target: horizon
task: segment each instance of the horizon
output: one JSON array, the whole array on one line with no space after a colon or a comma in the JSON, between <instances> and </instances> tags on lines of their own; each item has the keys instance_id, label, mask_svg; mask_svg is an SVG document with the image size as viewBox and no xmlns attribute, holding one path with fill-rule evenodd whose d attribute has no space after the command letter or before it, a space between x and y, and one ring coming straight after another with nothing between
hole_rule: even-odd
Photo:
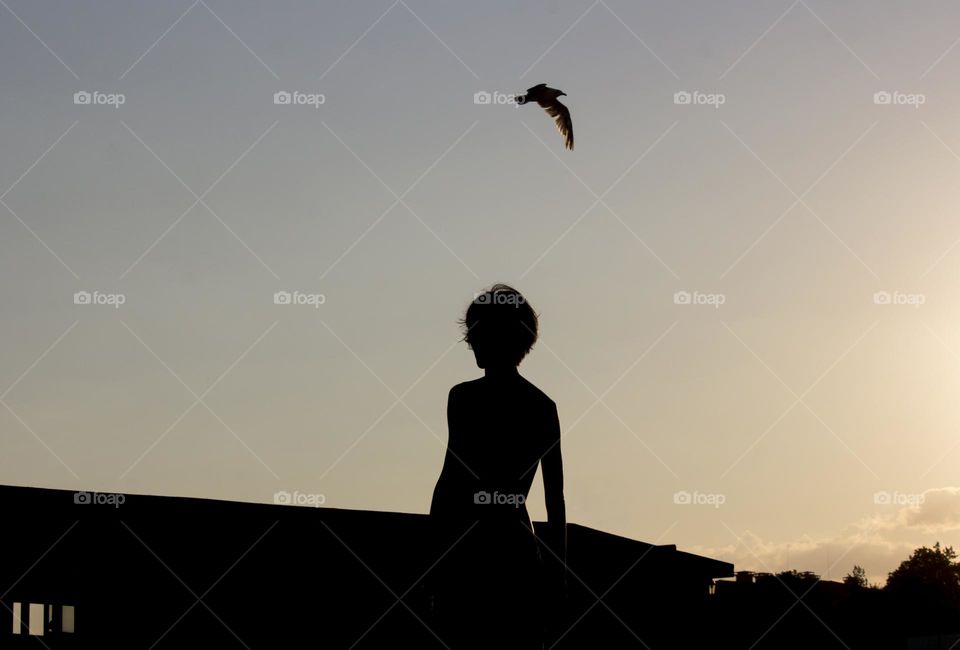
<instances>
[{"instance_id":1,"label":"horizon","mask_svg":"<svg viewBox=\"0 0 960 650\"><path fill-rule=\"evenodd\" d=\"M812 0L637 6L616 0L470 4L399 0L337 7L202 1L132 8L120 2L57 6L9 0L0 7L0 147L0 258L4 265L0 393L0 484L271 503L278 490L323 496L324 506L426 514L444 456L448 389L481 375L456 323L477 292L499 281L516 286L540 315L541 337L519 370L556 402L561 418L567 521L733 563L739 571L809 570L838 581L857 563L878 583L918 546L960 546L960 411L960 313L956 302L960 263L960 110L960 7L863 0L840 7ZM540 106L509 106L509 96L541 82L562 90L578 138L572 152ZM528 499L532 518L546 518L539 470Z\"/></svg>"}]
</instances>

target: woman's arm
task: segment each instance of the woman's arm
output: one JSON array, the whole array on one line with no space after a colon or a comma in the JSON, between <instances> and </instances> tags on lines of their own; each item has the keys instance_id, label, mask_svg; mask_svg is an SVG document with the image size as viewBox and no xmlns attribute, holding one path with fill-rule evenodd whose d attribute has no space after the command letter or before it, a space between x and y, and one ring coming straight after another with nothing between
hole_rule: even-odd
<instances>
[{"instance_id":1,"label":"woman's arm","mask_svg":"<svg viewBox=\"0 0 960 650\"><path fill-rule=\"evenodd\" d=\"M453 449L455 445L457 425L455 423L459 416L457 403L455 398L457 385L449 390L446 413L447 417L448 438L442 466L434 491L430 510L431 514L449 513L450 505L449 501L451 485L454 470L455 456Z\"/></svg>"},{"instance_id":2,"label":"woman's arm","mask_svg":"<svg viewBox=\"0 0 960 650\"><path fill-rule=\"evenodd\" d=\"M566 568L566 530L565 503L563 491L563 473L561 449L561 433L558 414L555 404L551 404L547 416L547 431L546 442L548 447L541 460L549 533L549 543Z\"/></svg>"}]
</instances>

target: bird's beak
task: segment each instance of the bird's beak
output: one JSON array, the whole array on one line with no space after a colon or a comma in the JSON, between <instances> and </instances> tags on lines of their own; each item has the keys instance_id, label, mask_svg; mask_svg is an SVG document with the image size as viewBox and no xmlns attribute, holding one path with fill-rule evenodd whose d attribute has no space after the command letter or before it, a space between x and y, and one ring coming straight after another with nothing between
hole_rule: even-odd
<instances>
[{"instance_id":1,"label":"bird's beak","mask_svg":"<svg viewBox=\"0 0 960 650\"><path fill-rule=\"evenodd\" d=\"M567 94L566 93L561 91L560 94L562 96L567 96Z\"/></svg>"}]
</instances>

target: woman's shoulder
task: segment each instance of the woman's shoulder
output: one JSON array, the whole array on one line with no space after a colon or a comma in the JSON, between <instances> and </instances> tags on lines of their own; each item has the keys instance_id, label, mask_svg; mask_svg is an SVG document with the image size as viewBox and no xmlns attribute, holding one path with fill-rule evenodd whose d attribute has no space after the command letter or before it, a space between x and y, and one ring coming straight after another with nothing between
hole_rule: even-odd
<instances>
[{"instance_id":1,"label":"woman's shoulder","mask_svg":"<svg viewBox=\"0 0 960 650\"><path fill-rule=\"evenodd\" d=\"M455 394L468 392L477 388L482 380L482 378L477 378L479 379L470 380L458 383L451 387L449 393L452 397Z\"/></svg>"},{"instance_id":2,"label":"woman's shoulder","mask_svg":"<svg viewBox=\"0 0 960 650\"><path fill-rule=\"evenodd\" d=\"M541 403L544 407L551 408L551 407L555 408L556 404L547 394L534 384L525 378L521 377L522 383L531 397Z\"/></svg>"},{"instance_id":3,"label":"woman's shoulder","mask_svg":"<svg viewBox=\"0 0 960 650\"><path fill-rule=\"evenodd\" d=\"M536 403L549 410L550 409L556 408L556 404L547 394L534 384L518 374L516 387L520 390L524 399ZM486 383L484 376L476 379L462 382L455 385L450 389L449 394L451 399L461 396L466 397L476 393L483 393L489 389Z\"/></svg>"}]
</instances>

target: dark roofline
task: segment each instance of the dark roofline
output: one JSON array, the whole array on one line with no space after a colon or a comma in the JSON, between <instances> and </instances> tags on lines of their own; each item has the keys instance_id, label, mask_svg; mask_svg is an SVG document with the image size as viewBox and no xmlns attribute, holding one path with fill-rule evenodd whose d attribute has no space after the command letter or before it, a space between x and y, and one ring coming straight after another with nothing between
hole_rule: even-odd
<instances>
[{"instance_id":1,"label":"dark roofline","mask_svg":"<svg viewBox=\"0 0 960 650\"><path fill-rule=\"evenodd\" d=\"M255 510L274 517L282 512L285 517L348 520L355 518L391 520L415 525L427 521L429 514L386 511L288 505L205 498L129 493L102 492L95 490L71 490L22 486L0 485L0 504L7 511L42 509L46 512L65 512L74 518L85 515L95 518L117 519L145 514L161 515L166 513L185 515L205 515L217 510L217 514L226 514L233 510L238 514L249 514ZM727 562L678 550L674 544L657 545L573 523L567 523L568 538L588 539L628 555L649 554L651 559L655 557L668 557L674 562L678 561L701 575L717 578L734 576L734 565ZM74 495L83 491L102 494L123 494L125 503L118 508L108 506L90 507L74 504ZM547 522L534 522L535 528L543 527Z\"/></svg>"}]
</instances>

